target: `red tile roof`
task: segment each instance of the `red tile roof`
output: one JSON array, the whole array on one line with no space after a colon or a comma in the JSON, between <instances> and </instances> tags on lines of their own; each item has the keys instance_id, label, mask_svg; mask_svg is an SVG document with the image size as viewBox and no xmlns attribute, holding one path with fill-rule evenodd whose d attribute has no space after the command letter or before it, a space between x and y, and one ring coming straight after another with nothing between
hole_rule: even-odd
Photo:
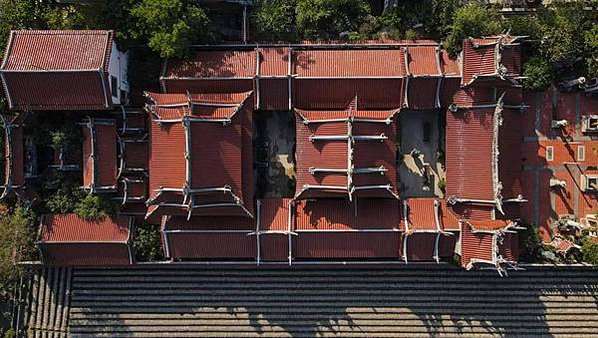
<instances>
[{"instance_id":1,"label":"red tile roof","mask_svg":"<svg viewBox=\"0 0 598 338\"><path fill-rule=\"evenodd\" d=\"M83 127L83 187L92 192L112 191L116 190L117 180L117 146L116 123L114 120L100 119L89 119L87 123Z\"/></svg>"},{"instance_id":2,"label":"red tile roof","mask_svg":"<svg viewBox=\"0 0 598 338\"><path fill-rule=\"evenodd\" d=\"M159 94L147 93L152 103L148 108L154 117L150 129L151 138L149 166L150 176L150 203L158 205L167 214L179 215L188 213L187 208L193 205L193 214L219 214L230 212L241 214L251 214L253 209L252 146L252 129L251 114L253 107L252 93L236 94L195 94L189 96L193 108L190 112L187 96L175 94ZM183 188L187 185L190 190L188 199ZM185 150L188 145L190 157L186 157ZM188 118L189 128L183 127Z\"/></svg>"},{"instance_id":3,"label":"red tile roof","mask_svg":"<svg viewBox=\"0 0 598 338\"><path fill-rule=\"evenodd\" d=\"M396 197L396 192L396 151L395 140L396 136L395 123L388 118L393 116L393 111L361 112L357 111L351 123L348 123L350 111L309 111L296 110L297 117L296 122L297 137L296 154L297 189L296 197L307 198L319 196L347 196L349 191L356 196L385 197ZM349 130L356 141L347 142ZM364 137L377 137L370 140L358 139ZM365 189L367 188L387 186L388 188ZM350 163L352 163L350 175L347 170ZM372 170L361 174L360 170ZM334 139L325 139L330 136Z\"/></svg>"},{"instance_id":4,"label":"red tile roof","mask_svg":"<svg viewBox=\"0 0 598 338\"><path fill-rule=\"evenodd\" d=\"M239 51L229 50L223 51L195 51L193 56L188 59L178 59L168 60L161 78L214 78L253 77L256 72L256 65L257 57L254 50L241 50Z\"/></svg>"},{"instance_id":5,"label":"red tile roof","mask_svg":"<svg viewBox=\"0 0 598 338\"><path fill-rule=\"evenodd\" d=\"M466 39L463 43L463 54L462 59L463 71L461 85L469 85L479 77L501 78L518 77L521 73L521 61L519 45L515 41L519 38L506 35L477 39Z\"/></svg>"},{"instance_id":6,"label":"red tile roof","mask_svg":"<svg viewBox=\"0 0 598 338\"><path fill-rule=\"evenodd\" d=\"M518 252L518 243L517 234L513 228L514 224L510 221L492 220L484 221L461 221L461 265L469 269L478 266L490 265L500 270L516 263Z\"/></svg>"},{"instance_id":7,"label":"red tile roof","mask_svg":"<svg viewBox=\"0 0 598 338\"><path fill-rule=\"evenodd\" d=\"M492 168L493 120L494 108L460 111L456 113L447 112L446 133L446 190L447 196L453 195L465 199L494 200L494 194Z\"/></svg>"},{"instance_id":8,"label":"red tile roof","mask_svg":"<svg viewBox=\"0 0 598 338\"><path fill-rule=\"evenodd\" d=\"M345 259L374 258L383 259L388 258L399 259L401 251L401 237L400 233L367 233L345 232L343 233L305 233L298 236L293 244L293 255L298 259Z\"/></svg>"},{"instance_id":9,"label":"red tile roof","mask_svg":"<svg viewBox=\"0 0 598 338\"><path fill-rule=\"evenodd\" d=\"M74 214L66 214L64 215L46 215L42 217L39 241L36 243L42 253L42 259L45 264L64 266L103 266L132 264L131 237L133 218L123 216L116 218L107 217L98 221L87 221Z\"/></svg>"},{"instance_id":10,"label":"red tile roof","mask_svg":"<svg viewBox=\"0 0 598 338\"><path fill-rule=\"evenodd\" d=\"M295 223L293 228L297 231L328 230L337 230L344 231L373 229L394 231L400 231L400 222L401 218L400 209L400 201L392 199L359 199L352 203L345 199L331 199L329 200L299 200L295 202L294 221Z\"/></svg>"},{"instance_id":11,"label":"red tile roof","mask_svg":"<svg viewBox=\"0 0 598 338\"><path fill-rule=\"evenodd\" d=\"M405 75L405 69L404 52L399 48L395 49L360 49L354 50L344 49L298 50L294 52L294 70L299 77L337 77L341 78L352 77L400 77Z\"/></svg>"},{"instance_id":12,"label":"red tile roof","mask_svg":"<svg viewBox=\"0 0 598 338\"><path fill-rule=\"evenodd\" d=\"M414 77L421 76L431 76L435 75L439 76L442 75L443 70L441 62L440 50L440 46L410 46L404 48L408 58L406 73Z\"/></svg>"},{"instance_id":13,"label":"red tile roof","mask_svg":"<svg viewBox=\"0 0 598 338\"><path fill-rule=\"evenodd\" d=\"M200 217L194 216L188 222L186 217L173 217L164 217L162 224L162 232L166 257L177 259L181 258L194 259L215 259L238 258L256 258L256 237L247 235L256 229L255 220L250 218L234 216Z\"/></svg>"},{"instance_id":14,"label":"red tile roof","mask_svg":"<svg viewBox=\"0 0 598 338\"><path fill-rule=\"evenodd\" d=\"M359 104L362 109L378 110L381 109L398 109L403 105L404 79L328 79L320 80L299 78L294 80L292 85L293 93L293 103L294 107L302 109L344 109L356 96L359 97Z\"/></svg>"},{"instance_id":15,"label":"red tile roof","mask_svg":"<svg viewBox=\"0 0 598 338\"><path fill-rule=\"evenodd\" d=\"M112 31L29 31L11 31L4 61L0 67L0 72L11 109L22 110L55 110L70 109L74 110L95 109L106 109L112 106L108 81L108 64L112 50Z\"/></svg>"}]
</instances>

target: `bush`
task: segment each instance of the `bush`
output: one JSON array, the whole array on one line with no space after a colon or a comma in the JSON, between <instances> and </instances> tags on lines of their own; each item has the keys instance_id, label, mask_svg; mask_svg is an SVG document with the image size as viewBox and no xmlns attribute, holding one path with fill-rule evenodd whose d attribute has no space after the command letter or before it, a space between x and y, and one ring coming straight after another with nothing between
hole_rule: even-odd
<instances>
[{"instance_id":1,"label":"bush","mask_svg":"<svg viewBox=\"0 0 598 338\"><path fill-rule=\"evenodd\" d=\"M449 33L444 42L445 47L453 56L462 50L462 44L463 40L469 37L478 37L488 35L499 34L502 29L502 24L499 16L494 9L487 8L484 4L475 2L467 4L456 11L454 15L454 19Z\"/></svg>"},{"instance_id":2,"label":"bush","mask_svg":"<svg viewBox=\"0 0 598 338\"><path fill-rule=\"evenodd\" d=\"M598 239L589 237L585 241L582 247L583 256L583 260L587 263L597 266L598 266Z\"/></svg>"},{"instance_id":3,"label":"bush","mask_svg":"<svg viewBox=\"0 0 598 338\"><path fill-rule=\"evenodd\" d=\"M164 259L161 244L160 229L158 225L144 224L136 229L136 233L134 241L134 248L137 261L158 261Z\"/></svg>"},{"instance_id":4,"label":"bush","mask_svg":"<svg viewBox=\"0 0 598 338\"><path fill-rule=\"evenodd\" d=\"M256 33L259 38L272 41L293 41L295 32L294 26L295 22L295 0L258 0L252 11L252 20L257 31Z\"/></svg>"},{"instance_id":5,"label":"bush","mask_svg":"<svg viewBox=\"0 0 598 338\"><path fill-rule=\"evenodd\" d=\"M31 259L33 252L33 236L34 232L31 228L33 221L33 217L28 210L18 205L12 213L0 215L0 291L0 301L3 301L11 297L16 282L20 273L20 267L16 264L18 261Z\"/></svg>"},{"instance_id":6,"label":"bush","mask_svg":"<svg viewBox=\"0 0 598 338\"><path fill-rule=\"evenodd\" d=\"M193 2L181 0L143 0L131 9L131 16L137 20L140 31L140 35L148 37L148 44L151 49L159 53L161 57L165 58L172 57L182 57L188 55L190 44L201 42L202 35L207 34L207 28L209 19L203 9L194 4Z\"/></svg>"},{"instance_id":7,"label":"bush","mask_svg":"<svg viewBox=\"0 0 598 338\"><path fill-rule=\"evenodd\" d=\"M74 210L75 214L82 218L86 220L100 220L110 215L115 214L115 208L113 204L107 201L99 196L92 194L88 194L82 199L78 202Z\"/></svg>"},{"instance_id":8,"label":"bush","mask_svg":"<svg viewBox=\"0 0 598 338\"><path fill-rule=\"evenodd\" d=\"M520 257L521 260L530 263L539 262L543 260L543 256L544 246L541 240L539 231L537 226L532 224L525 226L525 230L519 231L519 246L522 250Z\"/></svg>"},{"instance_id":9,"label":"bush","mask_svg":"<svg viewBox=\"0 0 598 338\"><path fill-rule=\"evenodd\" d=\"M4 332L3 337L6 338L15 338L16 336L15 330L12 328L11 328Z\"/></svg>"},{"instance_id":10,"label":"bush","mask_svg":"<svg viewBox=\"0 0 598 338\"><path fill-rule=\"evenodd\" d=\"M302 37L308 39L339 39L342 35L357 31L364 21L367 16L370 12L370 8L367 2L360 0L297 0L296 13L296 24L297 30Z\"/></svg>"},{"instance_id":11,"label":"bush","mask_svg":"<svg viewBox=\"0 0 598 338\"><path fill-rule=\"evenodd\" d=\"M527 89L533 91L543 91L549 88L553 80L552 70L550 65L548 61L544 58L540 57L531 57L523 66L523 76L526 77L523 81L523 86Z\"/></svg>"},{"instance_id":12,"label":"bush","mask_svg":"<svg viewBox=\"0 0 598 338\"><path fill-rule=\"evenodd\" d=\"M445 193L446 185L446 180L443 178L438 181L438 188L444 193Z\"/></svg>"},{"instance_id":13,"label":"bush","mask_svg":"<svg viewBox=\"0 0 598 338\"><path fill-rule=\"evenodd\" d=\"M46 207L50 213L57 214L64 214L73 212L83 197L81 193L70 191L67 189L59 189L57 192L47 198L46 203Z\"/></svg>"}]
</instances>

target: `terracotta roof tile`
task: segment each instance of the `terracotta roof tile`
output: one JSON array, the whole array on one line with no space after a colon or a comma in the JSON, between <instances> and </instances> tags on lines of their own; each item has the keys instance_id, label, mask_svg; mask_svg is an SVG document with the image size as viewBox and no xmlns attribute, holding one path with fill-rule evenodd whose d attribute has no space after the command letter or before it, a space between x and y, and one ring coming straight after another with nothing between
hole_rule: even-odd
<instances>
[{"instance_id":1,"label":"terracotta roof tile","mask_svg":"<svg viewBox=\"0 0 598 338\"><path fill-rule=\"evenodd\" d=\"M108 81L108 65L112 48L112 31L12 31L5 58L0 70L11 108L19 110L106 109L112 106Z\"/></svg>"},{"instance_id":2,"label":"terracotta roof tile","mask_svg":"<svg viewBox=\"0 0 598 338\"><path fill-rule=\"evenodd\" d=\"M196 51L190 59L176 59L168 61L164 72L162 76L165 78L186 78L209 77L222 77L226 78L239 77L253 77L256 73L256 54L254 50L233 51L230 50L226 51Z\"/></svg>"},{"instance_id":3,"label":"terracotta roof tile","mask_svg":"<svg viewBox=\"0 0 598 338\"><path fill-rule=\"evenodd\" d=\"M41 242L49 243L64 242L111 242L126 243L130 236L130 227L132 224L132 219L128 217L123 217L113 218L107 217L98 221L87 221L74 214L66 214L62 215L46 215L42 217L40 239Z\"/></svg>"},{"instance_id":4,"label":"terracotta roof tile","mask_svg":"<svg viewBox=\"0 0 598 338\"><path fill-rule=\"evenodd\" d=\"M356 202L352 203L344 199L335 199L325 200L312 201L308 200L296 201L296 206L295 213L296 221L295 230L340 230L363 229L375 229L400 230L400 201L391 199L360 199Z\"/></svg>"},{"instance_id":5,"label":"terracotta roof tile","mask_svg":"<svg viewBox=\"0 0 598 338\"><path fill-rule=\"evenodd\" d=\"M364 76L405 76L404 55L402 49L374 49L350 50L328 49L326 50L299 50L294 52L294 64L296 74L300 77L339 77Z\"/></svg>"},{"instance_id":6,"label":"terracotta roof tile","mask_svg":"<svg viewBox=\"0 0 598 338\"><path fill-rule=\"evenodd\" d=\"M293 244L294 256L299 259L328 259L359 258L375 258L379 259L390 258L399 259L401 251L401 238L400 233L356 233L347 232L343 233L303 233L297 237Z\"/></svg>"}]
</instances>

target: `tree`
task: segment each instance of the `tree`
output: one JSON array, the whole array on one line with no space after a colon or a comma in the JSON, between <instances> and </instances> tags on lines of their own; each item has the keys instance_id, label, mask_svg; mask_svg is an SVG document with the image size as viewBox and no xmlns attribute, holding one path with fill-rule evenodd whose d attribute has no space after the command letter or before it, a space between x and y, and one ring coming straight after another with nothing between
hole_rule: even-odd
<instances>
[{"instance_id":1,"label":"tree","mask_svg":"<svg viewBox=\"0 0 598 338\"><path fill-rule=\"evenodd\" d=\"M452 26L444 42L445 47L453 56L461 51L463 40L469 37L477 37L491 35L500 33L502 29L502 24L499 16L496 11L488 8L481 3L473 2L466 5L456 10L454 17Z\"/></svg>"},{"instance_id":2,"label":"tree","mask_svg":"<svg viewBox=\"0 0 598 338\"><path fill-rule=\"evenodd\" d=\"M584 37L586 58L585 63L587 75L590 78L598 77L598 24L594 22L590 30L586 31Z\"/></svg>"},{"instance_id":3,"label":"tree","mask_svg":"<svg viewBox=\"0 0 598 338\"><path fill-rule=\"evenodd\" d=\"M589 237L587 237L582 247L583 258L585 262L589 263L593 265L598 266L598 239Z\"/></svg>"},{"instance_id":4,"label":"tree","mask_svg":"<svg viewBox=\"0 0 598 338\"><path fill-rule=\"evenodd\" d=\"M187 55L191 44L201 41L201 37L206 31L209 20L203 9L196 5L195 2L183 0L143 0L131 9L131 15L138 21L139 35L147 37L149 47L160 54L161 57L182 57Z\"/></svg>"},{"instance_id":5,"label":"tree","mask_svg":"<svg viewBox=\"0 0 598 338\"><path fill-rule=\"evenodd\" d=\"M542 27L542 39L540 48L544 56L551 62L566 65L572 64L581 57L583 49L583 42L584 32L587 27L586 15L581 4L569 3L565 5L555 4L554 10L548 11L541 13Z\"/></svg>"},{"instance_id":6,"label":"tree","mask_svg":"<svg viewBox=\"0 0 598 338\"><path fill-rule=\"evenodd\" d=\"M136 233L134 243L135 252L137 261L155 261L163 259L163 255L162 251L159 226L144 223L139 227L136 228Z\"/></svg>"},{"instance_id":7,"label":"tree","mask_svg":"<svg viewBox=\"0 0 598 338\"><path fill-rule=\"evenodd\" d=\"M106 200L97 195L89 194L79 201L74 210L75 214L82 218L86 220L100 220L110 215L115 214L115 206Z\"/></svg>"},{"instance_id":8,"label":"tree","mask_svg":"<svg viewBox=\"0 0 598 338\"><path fill-rule=\"evenodd\" d=\"M337 39L357 31L366 17L370 12L370 8L367 2L359 0L297 0L296 13L296 22L297 30L300 36L307 39Z\"/></svg>"},{"instance_id":9,"label":"tree","mask_svg":"<svg viewBox=\"0 0 598 338\"><path fill-rule=\"evenodd\" d=\"M256 34L258 38L273 41L293 41L295 38L295 0L258 0L255 5L252 11L252 21L256 29Z\"/></svg>"},{"instance_id":10,"label":"tree","mask_svg":"<svg viewBox=\"0 0 598 338\"><path fill-rule=\"evenodd\" d=\"M523 75L525 78L523 81L523 86L527 89L534 91L543 91L547 89L551 84L553 80L552 70L549 62L545 58L541 57L533 57L524 63L523 68Z\"/></svg>"},{"instance_id":11,"label":"tree","mask_svg":"<svg viewBox=\"0 0 598 338\"><path fill-rule=\"evenodd\" d=\"M5 300L10 297L14 290L14 286L20 272L19 266L15 262L29 259L33 251L33 235L34 231L30 228L33 223L33 218L29 211L18 205L11 214L5 207L0 215L0 300Z\"/></svg>"}]
</instances>

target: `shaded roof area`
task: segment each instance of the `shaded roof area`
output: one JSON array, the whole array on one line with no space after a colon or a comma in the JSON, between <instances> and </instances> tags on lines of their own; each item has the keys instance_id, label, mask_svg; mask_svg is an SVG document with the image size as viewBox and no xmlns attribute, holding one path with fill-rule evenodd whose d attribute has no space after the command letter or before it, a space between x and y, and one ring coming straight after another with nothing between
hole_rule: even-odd
<instances>
[{"instance_id":1,"label":"shaded roof area","mask_svg":"<svg viewBox=\"0 0 598 338\"><path fill-rule=\"evenodd\" d=\"M391 337L438 336L554 336L593 335L598 329L596 299L598 295L598 270L590 267L531 267L510 273L508 278L497 278L496 273L487 271L469 272L446 266L409 265L404 267L319 269L301 268L272 270L267 268L239 269L211 267L207 269L187 266L138 266L126 269L44 269L36 271L35 288L42 291L35 294L30 306L29 335L36 336L48 330L82 336L117 335L146 336L149 330L157 336L202 336L207 331L213 336L278 336L337 336L368 337L385 335ZM66 288L44 275L73 281ZM63 309L66 316L57 315Z\"/></svg>"},{"instance_id":2,"label":"shaded roof area","mask_svg":"<svg viewBox=\"0 0 598 338\"><path fill-rule=\"evenodd\" d=\"M87 30L71 31L50 31L27 30L23 31L12 31L8 43L4 60L0 68L0 73L10 108L17 110L51 110L70 109L77 110L110 108L112 104L108 81L108 64L112 50L113 31Z\"/></svg>"},{"instance_id":3,"label":"shaded roof area","mask_svg":"<svg viewBox=\"0 0 598 338\"><path fill-rule=\"evenodd\" d=\"M117 172L118 170L116 120L112 119L88 118L82 127L83 141L83 188L91 193L113 192L117 190Z\"/></svg>"},{"instance_id":4,"label":"shaded roof area","mask_svg":"<svg viewBox=\"0 0 598 338\"><path fill-rule=\"evenodd\" d=\"M0 118L2 123L1 127L3 132L4 166L3 184L0 188L2 189L1 199L7 196L12 192L20 192L25 182L25 170L24 166L25 158L25 154L23 132L23 115L9 116L1 115Z\"/></svg>"},{"instance_id":5,"label":"shaded roof area","mask_svg":"<svg viewBox=\"0 0 598 338\"><path fill-rule=\"evenodd\" d=\"M115 218L108 217L95 221L87 221L74 214L66 214L62 215L44 215L41 219L39 240L36 244L41 252L42 260L45 264L61 266L95 266L102 265L107 266L132 264L133 260L131 248L133 218L123 216Z\"/></svg>"},{"instance_id":6,"label":"shaded roof area","mask_svg":"<svg viewBox=\"0 0 598 338\"><path fill-rule=\"evenodd\" d=\"M150 131L149 185L150 195L148 216L153 215L157 221L161 215L185 215L190 218L194 215L214 215L231 214L249 216L253 215L252 132L252 120L253 100L252 91L241 94L163 94L147 93L148 98L152 102L146 107L152 116Z\"/></svg>"}]
</instances>

